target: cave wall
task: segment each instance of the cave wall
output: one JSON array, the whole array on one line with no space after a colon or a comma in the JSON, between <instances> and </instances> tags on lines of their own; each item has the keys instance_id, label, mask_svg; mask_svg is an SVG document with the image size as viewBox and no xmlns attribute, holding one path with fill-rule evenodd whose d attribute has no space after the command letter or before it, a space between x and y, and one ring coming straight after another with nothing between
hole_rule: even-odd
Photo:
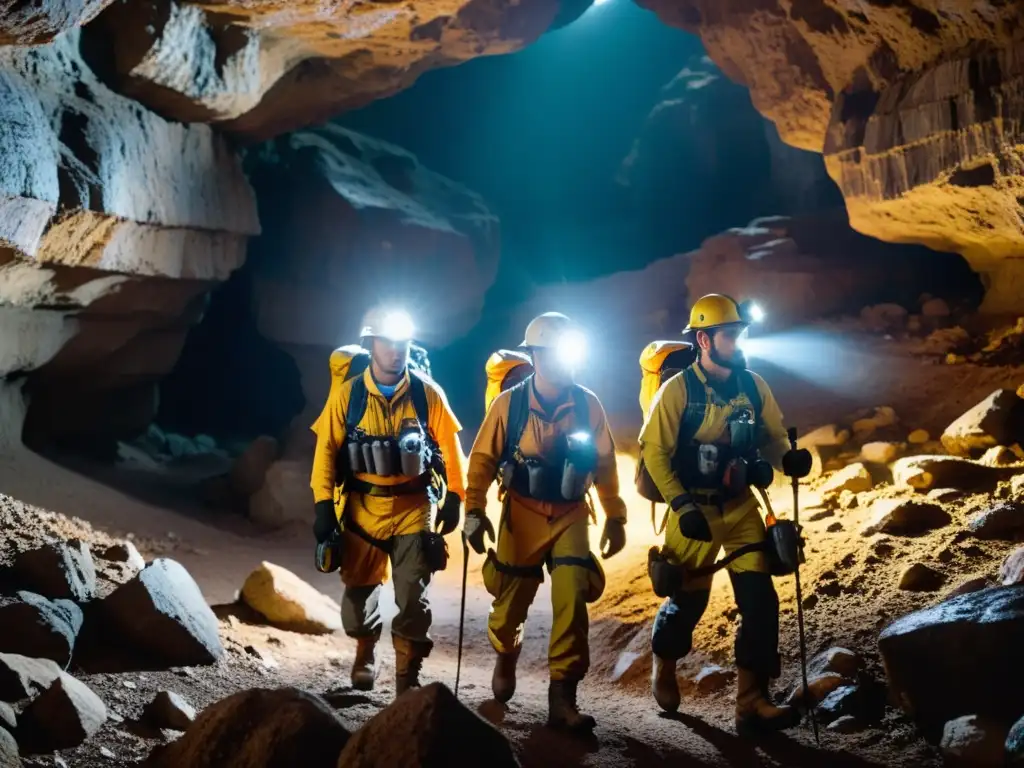
<instances>
[{"instance_id":1,"label":"cave wall","mask_svg":"<svg viewBox=\"0 0 1024 768\"><path fill-rule=\"evenodd\" d=\"M949 3L936 0L867 1L858 3L828 0L636 0L669 23L699 34L711 58L733 79L749 88L754 107L775 123L783 140L796 147L824 153L828 170L845 197L852 225L859 231L890 241L923 243L937 249L961 253L984 277L988 290L982 310L993 314L1024 310L1024 214L1021 174L1022 66L1024 5L1018 1L982 0Z\"/></svg>"}]
</instances>

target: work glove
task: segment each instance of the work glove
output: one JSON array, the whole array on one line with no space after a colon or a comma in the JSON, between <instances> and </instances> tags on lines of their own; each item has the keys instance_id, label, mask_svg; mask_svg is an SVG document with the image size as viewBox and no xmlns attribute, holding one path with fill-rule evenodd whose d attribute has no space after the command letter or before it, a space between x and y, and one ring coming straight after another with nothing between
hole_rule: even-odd
<instances>
[{"instance_id":1,"label":"work glove","mask_svg":"<svg viewBox=\"0 0 1024 768\"><path fill-rule=\"evenodd\" d=\"M467 513L463 531L465 537L476 553L484 555L486 548L485 535L493 542L495 538L494 528L484 512L480 510L472 510Z\"/></svg>"},{"instance_id":2,"label":"work glove","mask_svg":"<svg viewBox=\"0 0 1024 768\"><path fill-rule=\"evenodd\" d=\"M791 449L784 454L782 460L783 470L785 475L792 478L804 478L810 473L812 466L812 456L809 450L805 449Z\"/></svg>"},{"instance_id":3,"label":"work glove","mask_svg":"<svg viewBox=\"0 0 1024 768\"><path fill-rule=\"evenodd\" d=\"M457 528L461 518L462 500L457 494L449 492L446 495L444 502L438 507L435 520L435 530L439 532L442 536L447 536Z\"/></svg>"},{"instance_id":4,"label":"work glove","mask_svg":"<svg viewBox=\"0 0 1024 768\"><path fill-rule=\"evenodd\" d=\"M608 518L605 523L600 542L599 548L601 552L602 559L609 559L618 553L625 547L626 541L625 520L620 518Z\"/></svg>"},{"instance_id":5,"label":"work glove","mask_svg":"<svg viewBox=\"0 0 1024 768\"><path fill-rule=\"evenodd\" d=\"M323 543L327 541L332 534L339 531L338 521L335 512L334 502L330 500L316 502L315 507L315 517L313 525L313 532L317 543Z\"/></svg>"}]
</instances>

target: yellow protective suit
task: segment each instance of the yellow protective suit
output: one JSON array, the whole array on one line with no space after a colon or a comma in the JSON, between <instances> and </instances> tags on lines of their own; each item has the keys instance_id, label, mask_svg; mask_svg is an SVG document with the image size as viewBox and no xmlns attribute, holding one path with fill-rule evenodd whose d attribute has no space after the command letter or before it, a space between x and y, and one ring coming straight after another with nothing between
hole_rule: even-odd
<instances>
[{"instance_id":1,"label":"yellow protective suit","mask_svg":"<svg viewBox=\"0 0 1024 768\"><path fill-rule=\"evenodd\" d=\"M535 500L510 490L505 496L498 526L497 561L512 568L539 567L549 557L588 558L589 552L588 528L591 511L587 502L556 502ZM590 574L585 567L566 565L551 569L553 617L549 648L550 675L552 680L581 679L589 667L587 604ZM521 644L528 611L541 579L492 570L484 585L494 598L488 622L488 635L498 653L509 653ZM487 413L470 453L466 509L486 511L488 490L494 479L505 445L511 395L507 390L496 398ZM606 517L626 520L626 509L619 492L614 443L602 405L594 393L584 390L589 408L589 428L598 451L598 463L594 486ZM523 457L543 457L553 450L561 436L579 429L571 393L548 414L538 401L531 382L529 386L530 411L519 446Z\"/></svg>"},{"instance_id":2,"label":"yellow protective suit","mask_svg":"<svg viewBox=\"0 0 1024 768\"><path fill-rule=\"evenodd\" d=\"M697 511L670 512L662 554L671 562L692 569L712 564L724 546L726 553L765 539L765 528L756 498L750 490L738 498L723 502L713 496L722 490L715 488L684 488L672 465L687 399L685 371L669 379L657 393L640 436L642 455L649 474L664 498L670 502L689 493L693 498ZM737 637L737 664L748 669L764 669L777 658L777 599L763 552L750 552L738 558L728 566L740 611L746 618ZM712 576L686 579L683 594L667 599L656 617L653 635L654 652L665 659L682 658L690 649L692 632L707 605ZM729 444L728 421L740 409L751 409L754 405L739 385L735 373L726 383L711 383L698 361L689 368L706 390L706 404L702 421L693 438L696 443ZM758 426L758 440L762 457L778 468L789 445L780 409L765 380L751 373L762 402Z\"/></svg>"},{"instance_id":3,"label":"yellow protective suit","mask_svg":"<svg viewBox=\"0 0 1024 768\"><path fill-rule=\"evenodd\" d=\"M314 501L335 500L339 520L344 514L376 540L394 539L393 565L399 614L392 624L393 633L412 641L425 642L431 616L425 594L431 573L425 568L418 535L431 524L432 506L425 492L391 497L368 496L360 493L342 494L335 486L335 458L346 437L345 417L354 379L333 386L316 426L317 440L311 479ZM343 532L341 578L346 587L342 615L346 633L356 637L379 632L380 619L376 600L380 585L388 579L389 555L350 531ZM426 426L442 452L446 468L449 492L465 499L465 460L456 434L462 429L438 384L424 378L429 420ZM416 418L407 370L390 401L380 393L369 368L361 375L368 391L367 405L358 427L370 435L397 437L403 420ZM360 472L355 478L376 485L397 485L413 479L405 476L382 477Z\"/></svg>"}]
</instances>

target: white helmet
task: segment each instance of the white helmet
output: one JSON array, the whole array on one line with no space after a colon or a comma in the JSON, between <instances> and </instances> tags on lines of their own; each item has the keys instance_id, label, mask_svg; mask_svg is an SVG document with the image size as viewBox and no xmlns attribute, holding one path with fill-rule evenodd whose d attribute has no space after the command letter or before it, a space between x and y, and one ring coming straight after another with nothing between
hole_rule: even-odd
<instances>
[{"instance_id":1,"label":"white helmet","mask_svg":"<svg viewBox=\"0 0 1024 768\"><path fill-rule=\"evenodd\" d=\"M381 307L374 307L367 312L363 319L361 331L359 335L360 339L378 337L394 342L404 342L413 340L415 333L415 327L411 318L407 313L397 310L391 310Z\"/></svg>"},{"instance_id":2,"label":"white helmet","mask_svg":"<svg viewBox=\"0 0 1024 768\"><path fill-rule=\"evenodd\" d=\"M566 315L555 312L549 312L538 316L528 324L523 341L519 347L529 349L544 348L556 350L560 359L572 368L582 363L586 354L586 339L582 332Z\"/></svg>"}]
</instances>

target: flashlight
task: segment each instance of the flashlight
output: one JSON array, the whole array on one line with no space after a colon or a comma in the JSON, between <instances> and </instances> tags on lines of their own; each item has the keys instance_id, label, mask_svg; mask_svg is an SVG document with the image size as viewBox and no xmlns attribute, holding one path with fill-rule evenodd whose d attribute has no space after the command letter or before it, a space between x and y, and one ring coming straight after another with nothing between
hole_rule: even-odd
<instances>
[{"instance_id":1,"label":"flashlight","mask_svg":"<svg viewBox=\"0 0 1024 768\"><path fill-rule=\"evenodd\" d=\"M575 369L583 363L586 357L587 345L586 337L581 331L570 329L561 334L556 347L556 354L561 364L571 369Z\"/></svg>"},{"instance_id":2,"label":"flashlight","mask_svg":"<svg viewBox=\"0 0 1024 768\"><path fill-rule=\"evenodd\" d=\"M413 337L416 329L410 316L404 312L398 311L388 312L382 323L381 336L392 341L399 342L410 341Z\"/></svg>"},{"instance_id":3,"label":"flashlight","mask_svg":"<svg viewBox=\"0 0 1024 768\"><path fill-rule=\"evenodd\" d=\"M761 306L755 303L752 303L749 308L749 316L753 323L758 323L764 320L765 313Z\"/></svg>"}]
</instances>

